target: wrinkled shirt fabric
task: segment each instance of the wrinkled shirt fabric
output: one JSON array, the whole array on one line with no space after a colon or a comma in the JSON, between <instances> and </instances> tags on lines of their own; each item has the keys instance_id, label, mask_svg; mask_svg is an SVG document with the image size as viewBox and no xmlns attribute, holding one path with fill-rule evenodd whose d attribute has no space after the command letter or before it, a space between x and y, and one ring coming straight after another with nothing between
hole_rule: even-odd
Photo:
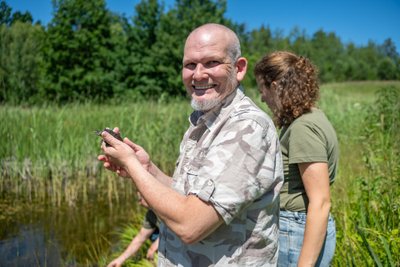
<instances>
[{"instance_id":1,"label":"wrinkled shirt fabric","mask_svg":"<svg viewBox=\"0 0 400 267\"><path fill-rule=\"evenodd\" d=\"M196 110L189 117L190 126L185 134L180 146L180 154L173 177L173 188L183 195L193 194L214 207L224 221L222 225L204 239L194 244L185 244L165 224L161 223L161 235L159 249L158 266L276 266L278 254L278 231L279 194L283 181L282 162L278 136L272 121L267 114L260 109L238 88L218 106L204 114Z\"/></svg>"}]
</instances>

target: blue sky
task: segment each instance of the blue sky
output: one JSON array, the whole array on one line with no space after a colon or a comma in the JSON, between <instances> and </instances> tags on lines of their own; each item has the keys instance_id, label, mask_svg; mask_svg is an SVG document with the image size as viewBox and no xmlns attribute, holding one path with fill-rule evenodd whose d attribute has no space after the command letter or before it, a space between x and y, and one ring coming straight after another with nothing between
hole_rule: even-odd
<instances>
[{"instance_id":1,"label":"blue sky","mask_svg":"<svg viewBox=\"0 0 400 267\"><path fill-rule=\"evenodd\" d=\"M341 39L342 43L352 42L357 45L366 46L370 40L381 45L387 37L393 40L399 53L400 51L400 0L293 0L279 1L275 0L227 0L227 9L226 16L236 22L245 23L248 30L258 28L262 25L270 27L272 31L281 30L286 37L295 26L304 31L309 36L321 29L327 32L333 32ZM35 21L39 20L46 24L52 19L52 9L51 0L4 0L14 11L30 11ZM108 9L131 17L134 13L134 7L140 0L106 0ZM173 6L175 0L163 0L167 8Z\"/></svg>"}]
</instances>

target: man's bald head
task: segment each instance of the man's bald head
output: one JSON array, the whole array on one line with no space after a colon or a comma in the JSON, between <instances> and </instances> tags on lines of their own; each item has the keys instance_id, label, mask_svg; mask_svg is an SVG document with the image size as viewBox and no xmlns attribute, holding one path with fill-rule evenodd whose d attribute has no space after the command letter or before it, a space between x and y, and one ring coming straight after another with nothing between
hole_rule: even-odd
<instances>
[{"instance_id":1,"label":"man's bald head","mask_svg":"<svg viewBox=\"0 0 400 267\"><path fill-rule=\"evenodd\" d=\"M224 25L212 23L208 23L198 27L192 31L189 35L186 40L186 45L190 39L195 38L198 40L202 40L213 39L226 44L226 52L229 58L234 62L241 56L240 42L236 34L230 29Z\"/></svg>"}]
</instances>

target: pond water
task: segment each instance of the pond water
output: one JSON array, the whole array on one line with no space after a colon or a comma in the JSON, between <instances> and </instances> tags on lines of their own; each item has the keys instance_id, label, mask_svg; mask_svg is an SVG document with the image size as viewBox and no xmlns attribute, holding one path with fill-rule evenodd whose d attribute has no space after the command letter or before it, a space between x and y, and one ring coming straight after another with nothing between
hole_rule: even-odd
<instances>
[{"instance_id":1,"label":"pond water","mask_svg":"<svg viewBox=\"0 0 400 267\"><path fill-rule=\"evenodd\" d=\"M45 205L40 203L31 203L13 199L3 195L0 200L0 266L98 266L97 259L101 256L107 255L114 245L118 242L117 232L142 212L141 208L137 205L134 198L111 204L107 201L97 199L88 201L84 204L58 207Z\"/></svg>"}]
</instances>

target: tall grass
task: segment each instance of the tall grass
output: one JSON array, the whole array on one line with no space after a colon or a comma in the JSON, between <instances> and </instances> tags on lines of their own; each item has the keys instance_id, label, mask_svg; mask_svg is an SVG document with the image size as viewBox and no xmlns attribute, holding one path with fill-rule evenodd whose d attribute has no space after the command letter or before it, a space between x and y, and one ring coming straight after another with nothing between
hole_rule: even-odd
<instances>
[{"instance_id":1,"label":"tall grass","mask_svg":"<svg viewBox=\"0 0 400 267\"><path fill-rule=\"evenodd\" d=\"M0 119L2 123L0 130L0 135L3 142L0 148L0 193L12 193L14 198L25 197L32 199L45 200L57 205L67 202L72 204L79 199L87 199L88 190L99 189L108 195L111 200L118 200L118 194L114 193L123 189L121 179L105 179L112 174L104 172L96 157L100 152L100 138L94 134L94 130L116 126L120 127L123 136L127 136L147 149L152 156L152 160L157 163L167 172L172 173L178 150L178 144L186 126L190 106L182 101L164 105L151 102L116 106L82 105L71 105L63 107L27 108L4 106L0 106Z\"/></svg>"},{"instance_id":2,"label":"tall grass","mask_svg":"<svg viewBox=\"0 0 400 267\"><path fill-rule=\"evenodd\" d=\"M338 235L336 253L334 260L334 266L400 266L400 237L399 233L400 223L400 185L400 157L400 129L399 125L400 115L400 86L396 84L386 84L379 86L375 86L368 94L368 89L363 96L359 91L352 95L350 85L346 91L338 92L331 88L324 93L321 103L338 131L341 153L339 175L333 190L333 213L336 220Z\"/></svg>"}]
</instances>

